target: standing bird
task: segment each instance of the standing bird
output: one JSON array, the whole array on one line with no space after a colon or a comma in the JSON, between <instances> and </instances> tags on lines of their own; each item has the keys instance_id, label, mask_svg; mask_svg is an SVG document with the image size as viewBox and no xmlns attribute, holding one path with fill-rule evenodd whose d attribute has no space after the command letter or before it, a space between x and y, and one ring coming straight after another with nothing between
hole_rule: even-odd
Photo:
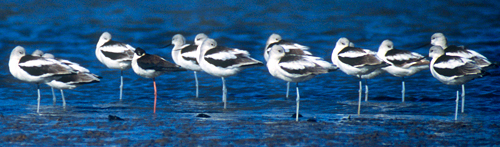
<instances>
[{"instance_id":1,"label":"standing bird","mask_svg":"<svg viewBox=\"0 0 500 147\"><path fill-rule=\"evenodd\" d=\"M360 106L362 94L362 81L363 75L367 75L381 68L389 65L386 63L378 57L377 57L375 52L365 49L354 47L349 46L350 42L348 39L343 37L338 40L334 49L332 53L332 62L336 65L345 73L352 76L356 76L359 80L359 87L360 87L359 91L358 112L358 116L360 113ZM371 77L370 75L366 77Z\"/></svg>"},{"instance_id":2,"label":"standing bird","mask_svg":"<svg viewBox=\"0 0 500 147\"><path fill-rule=\"evenodd\" d=\"M365 80L365 101L368 101L369 92L368 79L371 79L385 72L385 71L380 68L377 68L377 69L373 71L366 74L360 76L360 78ZM354 44L351 42L349 42L349 47L354 47ZM371 54L376 54L373 51L369 50L366 50ZM333 64L336 66L337 66L334 62Z\"/></svg>"},{"instance_id":3,"label":"standing bird","mask_svg":"<svg viewBox=\"0 0 500 147\"><path fill-rule=\"evenodd\" d=\"M80 85L94 83L100 82L100 77L94 74L90 73L90 71L76 63L63 59L54 58L54 55L48 53L44 53L42 57L52 59L54 59L70 67L77 72L77 74L65 75L58 79L53 80L45 84L49 85L52 89L55 88L60 90L63 103L63 107L65 107L66 103L64 94L63 89L73 89ZM54 93L53 92L53 97L55 97Z\"/></svg>"},{"instance_id":4,"label":"standing bird","mask_svg":"<svg viewBox=\"0 0 500 147\"><path fill-rule=\"evenodd\" d=\"M156 55L148 54L143 49L139 48L136 48L134 56L132 62L132 68L135 73L140 76L146 78L151 78L153 79L154 91L154 113L156 112L156 108L157 94L155 78L166 72L173 71L185 71L185 69L181 68L180 67L180 66L167 61L161 57Z\"/></svg>"},{"instance_id":5,"label":"standing bird","mask_svg":"<svg viewBox=\"0 0 500 147\"><path fill-rule=\"evenodd\" d=\"M394 76L398 77L402 77L402 102L406 101L405 100L405 84L404 77L413 75L418 72L429 68L429 61L423 56L415 52L408 51L406 50L394 49L394 45L392 41L388 40L384 40L379 47L377 54L381 59L390 64L391 65L383 68L382 69Z\"/></svg>"},{"instance_id":6,"label":"standing bird","mask_svg":"<svg viewBox=\"0 0 500 147\"><path fill-rule=\"evenodd\" d=\"M186 40L183 35L179 34L174 35L172 39L172 43L174 46L171 53L173 59L175 63L188 70L190 70L194 71L195 80L196 84L196 98L198 98L199 94L199 87L197 75L197 71L201 71L202 70L198 63L196 59L199 53L197 50L198 46L202 43L202 41L208 38L205 34L201 33L195 37L195 43L194 45L190 44L186 44Z\"/></svg>"},{"instance_id":7,"label":"standing bird","mask_svg":"<svg viewBox=\"0 0 500 147\"><path fill-rule=\"evenodd\" d=\"M282 46L278 45L272 45L269 54L269 58L266 64L270 74L275 77L284 80L288 82L295 82L296 84L297 97L296 100L296 121L298 121L299 113L299 105L300 99L298 83L301 82L306 81L312 78L316 75L326 73L333 70L337 69L335 66L325 61L318 57L311 56L305 55L294 55L286 54L285 50ZM331 65L327 68L321 65Z\"/></svg>"},{"instance_id":8,"label":"standing bird","mask_svg":"<svg viewBox=\"0 0 500 147\"><path fill-rule=\"evenodd\" d=\"M135 48L127 44L111 40L112 38L111 34L105 31L101 36L96 46L95 53L98 60L102 63L109 68L114 69L119 69L121 73L120 78L120 101L122 100L123 92L123 71L129 69L131 66L131 62L134 55Z\"/></svg>"},{"instance_id":9,"label":"standing bird","mask_svg":"<svg viewBox=\"0 0 500 147\"><path fill-rule=\"evenodd\" d=\"M36 49L38 50L35 50L32 54L32 56L36 56L41 57L44 55L44 52L40 50ZM55 94L54 89L52 86L51 88L53 99L53 105L56 105L56 98Z\"/></svg>"},{"instance_id":10,"label":"standing bird","mask_svg":"<svg viewBox=\"0 0 500 147\"><path fill-rule=\"evenodd\" d=\"M431 44L435 46L441 46L444 50L446 55L453 56L457 56L461 57L466 58L473 61L482 69L487 69L495 67L498 67L498 63L493 64L484 56L472 50L468 49L463 46L450 45L449 47L447 44L447 39L444 35L443 33L434 33L431 37ZM465 88L462 84L462 107L461 111L463 114L464 110Z\"/></svg>"},{"instance_id":11,"label":"standing bird","mask_svg":"<svg viewBox=\"0 0 500 147\"><path fill-rule=\"evenodd\" d=\"M217 42L213 39L206 39L198 49L200 53L197 59L201 68L207 73L214 76L221 77L223 84L222 90L223 94L222 99L224 103L224 109L226 109L227 101L227 89L225 85L225 77L233 76L243 69L253 66L259 65L263 65L263 63L250 57L250 54L246 51L234 48L225 47L217 45Z\"/></svg>"},{"instance_id":12,"label":"standing bird","mask_svg":"<svg viewBox=\"0 0 500 147\"><path fill-rule=\"evenodd\" d=\"M269 54L270 51L272 46L276 45L280 45L283 47L286 54L295 55L313 55L308 51L309 47L296 43L291 41L283 40L281 36L278 34L273 33L268 39L266 43L266 46L264 52L264 57L267 63L270 55ZM288 98L289 92L290 82L287 82L287 87L286 98Z\"/></svg>"},{"instance_id":13,"label":"standing bird","mask_svg":"<svg viewBox=\"0 0 500 147\"><path fill-rule=\"evenodd\" d=\"M40 50L36 50L31 54L34 56L45 57L43 58L50 59L54 59L68 66L77 72L77 74L65 75L58 79L53 80L45 84L51 86L53 98L53 102L55 105L56 99L54 91L54 88L59 89L61 93L64 108L66 105L63 89L73 89L80 85L99 82L100 81L100 77L94 74L90 73L90 71L76 63L72 62L68 60L56 58L52 54L48 53L42 53L44 52Z\"/></svg>"},{"instance_id":14,"label":"standing bird","mask_svg":"<svg viewBox=\"0 0 500 147\"><path fill-rule=\"evenodd\" d=\"M432 59L430 65L430 70L433 76L438 80L444 84L449 85L463 85L469 81L475 78L482 77L485 73L481 71L481 67L473 61L467 58L462 58L464 57L446 55L444 51L441 46L432 46L429 51L429 55ZM458 107L459 97L459 90L457 89L456 105L455 114L455 120L457 120Z\"/></svg>"},{"instance_id":15,"label":"standing bird","mask_svg":"<svg viewBox=\"0 0 500 147\"><path fill-rule=\"evenodd\" d=\"M450 45L449 47L447 44L447 40L443 33L436 33L431 36L431 45L436 46L441 46L444 50L446 55L464 57L462 58L467 58L476 62L476 64L482 68L486 68L492 64L486 57L472 50L468 49L463 46Z\"/></svg>"},{"instance_id":16,"label":"standing bird","mask_svg":"<svg viewBox=\"0 0 500 147\"><path fill-rule=\"evenodd\" d=\"M59 79L63 76L68 75L73 75L77 73L70 67L64 64L53 59L48 59L38 56L26 55L26 52L24 48L19 45L12 50L9 61L9 69L11 74L16 78L23 81L37 84L38 99L37 108L37 113L39 113L41 95L40 97L40 83L45 83L49 82L53 80Z\"/></svg>"}]
</instances>

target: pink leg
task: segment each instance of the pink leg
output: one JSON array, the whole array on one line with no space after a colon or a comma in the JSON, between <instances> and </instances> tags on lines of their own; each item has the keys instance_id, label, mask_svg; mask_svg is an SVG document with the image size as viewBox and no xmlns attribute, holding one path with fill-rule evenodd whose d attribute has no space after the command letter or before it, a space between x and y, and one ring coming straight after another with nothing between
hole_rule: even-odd
<instances>
[{"instance_id":1,"label":"pink leg","mask_svg":"<svg viewBox=\"0 0 500 147\"><path fill-rule=\"evenodd\" d=\"M156 109L157 95L156 85L155 78L153 78L154 88L154 97L155 95L154 100L154 113L156 113Z\"/></svg>"}]
</instances>

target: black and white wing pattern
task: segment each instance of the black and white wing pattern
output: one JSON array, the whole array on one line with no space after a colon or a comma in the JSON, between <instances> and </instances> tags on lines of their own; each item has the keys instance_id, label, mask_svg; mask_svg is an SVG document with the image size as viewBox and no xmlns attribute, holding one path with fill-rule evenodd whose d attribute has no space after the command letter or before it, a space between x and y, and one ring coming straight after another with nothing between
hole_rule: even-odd
<instances>
[{"instance_id":1,"label":"black and white wing pattern","mask_svg":"<svg viewBox=\"0 0 500 147\"><path fill-rule=\"evenodd\" d=\"M205 53L204 59L209 63L215 66L224 68L241 67L257 65L263 65L263 63L254 59L250 57L250 55L247 51L234 48L230 48L222 46L216 46L216 47L209 50Z\"/></svg>"},{"instance_id":2,"label":"black and white wing pattern","mask_svg":"<svg viewBox=\"0 0 500 147\"><path fill-rule=\"evenodd\" d=\"M429 61L425 60L425 57L417 53L405 50L395 49L391 49L385 54L385 58L392 64L395 66L405 68L409 68L410 66L419 65L428 65L429 63Z\"/></svg>"},{"instance_id":3,"label":"black and white wing pattern","mask_svg":"<svg viewBox=\"0 0 500 147\"><path fill-rule=\"evenodd\" d=\"M386 63L379 59L376 55L376 53L365 49L354 47L352 47L348 46L343 49L339 52L338 57L340 61L344 63L357 68L369 65L375 65L386 64Z\"/></svg>"},{"instance_id":4,"label":"black and white wing pattern","mask_svg":"<svg viewBox=\"0 0 500 147\"><path fill-rule=\"evenodd\" d=\"M74 74L77 73L68 66L62 63L52 59L47 59L42 57L27 55L26 55L20 59L19 63L19 67L29 74L35 76L46 76L61 75Z\"/></svg>"}]
</instances>

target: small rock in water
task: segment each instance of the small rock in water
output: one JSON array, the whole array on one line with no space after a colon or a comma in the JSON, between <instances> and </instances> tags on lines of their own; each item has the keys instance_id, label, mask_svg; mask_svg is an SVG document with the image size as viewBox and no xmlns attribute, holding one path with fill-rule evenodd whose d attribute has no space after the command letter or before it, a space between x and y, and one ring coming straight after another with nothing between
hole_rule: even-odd
<instances>
[{"instance_id":1,"label":"small rock in water","mask_svg":"<svg viewBox=\"0 0 500 147\"><path fill-rule=\"evenodd\" d=\"M208 118L212 117L208 115L203 113L201 113L196 116L196 117L207 118Z\"/></svg>"},{"instance_id":2,"label":"small rock in water","mask_svg":"<svg viewBox=\"0 0 500 147\"><path fill-rule=\"evenodd\" d=\"M125 120L117 116L112 115L108 115L108 117L109 121L120 120Z\"/></svg>"},{"instance_id":3,"label":"small rock in water","mask_svg":"<svg viewBox=\"0 0 500 147\"><path fill-rule=\"evenodd\" d=\"M306 121L309 122L317 122L317 119L314 118L310 118Z\"/></svg>"},{"instance_id":4,"label":"small rock in water","mask_svg":"<svg viewBox=\"0 0 500 147\"><path fill-rule=\"evenodd\" d=\"M296 118L296 114L295 112L292 116L292 118ZM304 117L300 114L299 112L299 117Z\"/></svg>"}]
</instances>

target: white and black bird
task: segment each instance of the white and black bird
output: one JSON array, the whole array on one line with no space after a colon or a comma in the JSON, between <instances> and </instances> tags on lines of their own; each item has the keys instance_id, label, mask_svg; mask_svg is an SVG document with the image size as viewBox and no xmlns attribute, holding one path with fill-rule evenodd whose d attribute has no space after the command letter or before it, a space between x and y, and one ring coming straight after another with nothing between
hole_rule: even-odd
<instances>
[{"instance_id":1,"label":"white and black bird","mask_svg":"<svg viewBox=\"0 0 500 147\"><path fill-rule=\"evenodd\" d=\"M490 62L486 57L475 51L467 48L463 46L450 45L448 46L447 42L447 38L445 37L443 33L434 33L431 37L431 44L435 46L441 46L444 50L446 55L453 56L457 56L461 57L466 58L473 61L483 70L487 70L493 68L497 68L500 64L496 62L494 63ZM461 111L463 114L464 110L464 106L465 88L463 84L462 86L462 107Z\"/></svg>"},{"instance_id":2,"label":"white and black bird","mask_svg":"<svg viewBox=\"0 0 500 147\"><path fill-rule=\"evenodd\" d=\"M304 55L313 55L308 51L309 49L309 47L305 46L295 42L286 40L283 40L281 36L278 34L272 33L266 42L266 45L264 53L264 57L266 61L268 61L269 55L269 51L270 51L272 46L275 45L281 45L284 49L287 54Z\"/></svg>"},{"instance_id":3,"label":"white and black bird","mask_svg":"<svg viewBox=\"0 0 500 147\"><path fill-rule=\"evenodd\" d=\"M25 82L33 83L37 84L38 99L37 108L37 113L39 113L40 103L40 84L49 82L53 80L59 79L63 76L76 74L77 72L70 67L56 60L52 59L48 59L38 56L26 55L26 51L22 46L17 46L12 50L9 61L9 69L11 74L16 78Z\"/></svg>"},{"instance_id":4,"label":"white and black bird","mask_svg":"<svg viewBox=\"0 0 500 147\"><path fill-rule=\"evenodd\" d=\"M365 80L365 101L368 101L369 93L368 79L372 79L379 75L383 73L385 73L385 71L380 68L377 68L377 69L373 71L366 74L360 76L360 78ZM349 47L354 47L354 43L350 42L349 43ZM376 53L370 50L366 50L370 53L373 54L375 54ZM333 64L336 66L338 66L335 63ZM362 87L362 85L359 86Z\"/></svg>"},{"instance_id":5,"label":"white and black bird","mask_svg":"<svg viewBox=\"0 0 500 147\"><path fill-rule=\"evenodd\" d=\"M134 56L132 62L132 68L135 73L140 76L146 78L152 78L153 80L154 92L154 113L156 112L156 108L157 94L155 78L166 72L173 71L184 71L186 70L180 67L180 66L173 63L167 61L163 58L159 56L150 54L147 54L144 50L140 48L136 48Z\"/></svg>"},{"instance_id":6,"label":"white and black bird","mask_svg":"<svg viewBox=\"0 0 500 147\"><path fill-rule=\"evenodd\" d=\"M80 85L94 83L100 82L100 76L91 73L88 69L83 67L78 64L65 59L55 58L53 54L46 53L41 56L48 59L54 59L70 67L77 72L77 74L65 75L58 79L53 80L45 84L49 85L52 89L52 93L54 98L55 98L55 94L54 93L53 88L58 89L60 90L63 103L63 107L65 107L66 103L64 94L63 90L66 89L73 89Z\"/></svg>"},{"instance_id":7,"label":"white and black bird","mask_svg":"<svg viewBox=\"0 0 500 147\"><path fill-rule=\"evenodd\" d=\"M486 68L493 64L486 58L486 57L475 51L470 49L468 49L463 46L450 45L449 47L447 44L447 39L444 35L443 33L434 33L431 37L431 45L436 46L441 46L444 50L446 55L464 57L462 58L467 58L476 62L476 64L482 68Z\"/></svg>"},{"instance_id":8,"label":"white and black bird","mask_svg":"<svg viewBox=\"0 0 500 147\"><path fill-rule=\"evenodd\" d=\"M249 53L247 51L234 48L231 48L222 46L218 46L216 41L213 39L206 39L198 49L200 52L198 60L200 66L205 72L209 74L217 77L221 77L223 85L223 94L222 99L224 103L224 109L226 109L227 101L227 89L225 83L225 78L236 74L242 70L246 68L258 65L263 65L263 63L255 59L251 58Z\"/></svg>"},{"instance_id":9,"label":"white and black bird","mask_svg":"<svg viewBox=\"0 0 500 147\"><path fill-rule=\"evenodd\" d=\"M429 55L432 59L430 65L430 70L433 76L438 80L444 84L449 85L462 85L462 90L464 90L464 84L473 79L481 77L486 73L481 70L481 67L477 63L472 60L463 57L446 55L444 51L441 46L432 46L429 51ZM457 89L456 105L455 114L455 120L457 120L458 107L459 97L459 90ZM463 104L465 95L466 94L462 93L462 106Z\"/></svg>"},{"instance_id":10,"label":"white and black bird","mask_svg":"<svg viewBox=\"0 0 500 147\"><path fill-rule=\"evenodd\" d=\"M111 69L120 69L120 100L122 100L123 94L123 71L129 69L131 66L131 62L134 55L135 48L128 44L119 42L112 40L111 33L105 32L101 35L96 47L95 53L98 60L107 67Z\"/></svg>"},{"instance_id":11,"label":"white and black bird","mask_svg":"<svg viewBox=\"0 0 500 147\"><path fill-rule=\"evenodd\" d=\"M283 80L289 82L295 82L297 95L296 100L296 120L298 122L300 97L298 83L308 80L319 74L323 74L337 69L338 68L318 57L311 56L307 55L293 55L287 54L285 50L282 46L278 45L274 45L270 47L269 55L270 55L266 65L270 74L275 77ZM330 65L326 68L325 65Z\"/></svg>"},{"instance_id":12,"label":"white and black bird","mask_svg":"<svg viewBox=\"0 0 500 147\"><path fill-rule=\"evenodd\" d=\"M388 40L384 40L379 47L377 54L381 59L390 64L391 65L383 68L382 69L394 76L398 77L402 77L402 102L406 101L405 100L405 84L404 77L410 76L420 71L424 70L429 69L429 61L425 57L418 53L405 50L395 49L392 41Z\"/></svg>"},{"instance_id":13,"label":"white and black bird","mask_svg":"<svg viewBox=\"0 0 500 147\"><path fill-rule=\"evenodd\" d=\"M41 57L45 54L44 53L43 51L36 49L38 50L35 50L32 54L32 56L36 56ZM54 89L52 86L51 88L53 99L53 105L56 105L56 98L55 94ZM45 56L51 56L52 54L48 55ZM63 100L64 102L64 99Z\"/></svg>"},{"instance_id":14,"label":"white and black bird","mask_svg":"<svg viewBox=\"0 0 500 147\"><path fill-rule=\"evenodd\" d=\"M267 63L269 57L269 53L273 45L281 45L284 49L286 54L301 55L313 55L308 51L309 47L296 43L292 41L283 40L281 36L278 34L272 33L266 42L266 46L264 50L264 57ZM287 86L286 99L287 97L288 99L290 82L287 82Z\"/></svg>"},{"instance_id":15,"label":"white and black bird","mask_svg":"<svg viewBox=\"0 0 500 147\"><path fill-rule=\"evenodd\" d=\"M197 72L202 70L198 63L196 59L199 53L197 50L198 46L201 45L202 41L208 38L205 34L201 33L195 37L195 44L186 44L186 40L183 35L179 34L174 35L172 39L172 43L174 46L172 50L171 55L175 63L188 70L190 70L194 72L195 79L196 85L196 98L198 98L199 94L199 87L197 75Z\"/></svg>"},{"instance_id":16,"label":"white and black bird","mask_svg":"<svg viewBox=\"0 0 500 147\"><path fill-rule=\"evenodd\" d=\"M358 116L360 113L360 106L362 94L362 81L363 75L368 75L377 70L378 69L385 67L389 65L377 56L375 52L369 50L356 47L350 47L350 41L346 38L343 37L338 40L334 49L333 50L331 58L333 63L342 71L348 75L355 76L360 79L359 83L360 89L359 87ZM371 77L373 76L365 76L365 78Z\"/></svg>"}]
</instances>

